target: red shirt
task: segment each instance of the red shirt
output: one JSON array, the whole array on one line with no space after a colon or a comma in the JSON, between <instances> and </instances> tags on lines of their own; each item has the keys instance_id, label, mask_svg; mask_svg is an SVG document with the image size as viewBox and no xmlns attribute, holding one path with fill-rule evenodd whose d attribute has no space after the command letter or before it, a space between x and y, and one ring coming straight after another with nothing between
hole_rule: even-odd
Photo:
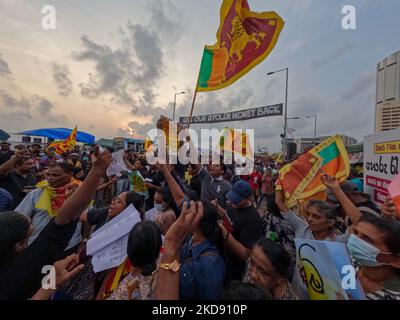
<instances>
[{"instance_id":1,"label":"red shirt","mask_svg":"<svg viewBox=\"0 0 400 320\"><path fill-rule=\"evenodd\" d=\"M257 172L253 172L250 176L250 180L249 182L252 189L255 190L260 188L261 184L262 175L261 174Z\"/></svg>"}]
</instances>

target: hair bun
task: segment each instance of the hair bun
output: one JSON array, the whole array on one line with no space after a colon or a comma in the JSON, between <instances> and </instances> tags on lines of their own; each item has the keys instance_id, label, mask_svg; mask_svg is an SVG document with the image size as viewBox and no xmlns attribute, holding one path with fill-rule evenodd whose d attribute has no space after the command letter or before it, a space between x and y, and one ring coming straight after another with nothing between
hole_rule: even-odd
<instances>
[{"instance_id":1,"label":"hair bun","mask_svg":"<svg viewBox=\"0 0 400 320\"><path fill-rule=\"evenodd\" d=\"M142 271L142 275L145 276L149 276L155 271L157 267L155 262L148 264L143 267Z\"/></svg>"}]
</instances>

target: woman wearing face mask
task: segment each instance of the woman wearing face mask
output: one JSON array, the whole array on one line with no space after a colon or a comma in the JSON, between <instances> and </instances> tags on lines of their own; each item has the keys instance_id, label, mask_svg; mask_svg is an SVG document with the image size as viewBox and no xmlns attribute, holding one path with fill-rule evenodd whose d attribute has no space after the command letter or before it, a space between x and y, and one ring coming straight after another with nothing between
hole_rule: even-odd
<instances>
[{"instance_id":1,"label":"woman wearing face mask","mask_svg":"<svg viewBox=\"0 0 400 320\"><path fill-rule=\"evenodd\" d=\"M165 235L168 230L172 224L176 221L176 215L174 211L171 206L173 202L173 198L171 193L169 189L165 187L158 188L154 196L154 207L157 211L157 213L154 221L160 228L163 235Z\"/></svg>"},{"instance_id":2,"label":"woman wearing face mask","mask_svg":"<svg viewBox=\"0 0 400 320\"><path fill-rule=\"evenodd\" d=\"M59 299L86 300L90 300L94 299L102 284L105 277L107 277L109 272L105 271L97 274L95 274L90 259L85 262L85 266L83 272L65 284L63 288L57 292L56 298ZM95 226L93 232L94 232L125 210L131 203L142 216L144 203L143 197L134 192L125 192L114 199L109 207L98 209L93 209L83 213L79 219L83 222L87 222L90 226ZM81 252L85 252L84 248Z\"/></svg>"}]
</instances>

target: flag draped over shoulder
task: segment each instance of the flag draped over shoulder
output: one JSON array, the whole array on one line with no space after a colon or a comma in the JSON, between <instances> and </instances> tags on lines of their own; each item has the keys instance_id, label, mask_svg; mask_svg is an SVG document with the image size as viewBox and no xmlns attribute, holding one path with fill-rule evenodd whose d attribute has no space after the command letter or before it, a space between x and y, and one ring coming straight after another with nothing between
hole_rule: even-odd
<instances>
[{"instance_id":1,"label":"flag draped over shoulder","mask_svg":"<svg viewBox=\"0 0 400 320\"><path fill-rule=\"evenodd\" d=\"M349 161L347 152L340 136L336 135L326 140L319 145L293 162L287 165L280 170L276 189L284 191L284 196L288 206L293 207L299 201L305 200L327 189L321 182L321 175L325 173L336 178L341 182L346 180L350 171Z\"/></svg>"},{"instance_id":2,"label":"flag draped over shoulder","mask_svg":"<svg viewBox=\"0 0 400 320\"><path fill-rule=\"evenodd\" d=\"M68 138L63 141L59 141L51 143L48 147L48 148L52 147L55 148L55 152L59 155L60 155L65 152L69 151L74 148L75 144L76 146L77 130L77 125L74 130L73 130Z\"/></svg>"},{"instance_id":3,"label":"flag draped over shoulder","mask_svg":"<svg viewBox=\"0 0 400 320\"><path fill-rule=\"evenodd\" d=\"M258 13L250 11L247 0L224 0L220 12L220 25L217 35L217 43L212 46L206 46L204 50L197 87L197 91L208 91L217 90L229 86L243 76L268 56L275 46L278 40L280 33L284 26L284 22L280 16L274 12L266 12Z\"/></svg>"}]
</instances>

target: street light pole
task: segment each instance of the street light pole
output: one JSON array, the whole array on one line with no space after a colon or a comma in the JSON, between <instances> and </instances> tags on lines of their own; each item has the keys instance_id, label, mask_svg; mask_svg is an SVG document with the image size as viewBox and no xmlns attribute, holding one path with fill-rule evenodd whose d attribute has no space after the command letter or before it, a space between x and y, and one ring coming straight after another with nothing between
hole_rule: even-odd
<instances>
[{"instance_id":1,"label":"street light pole","mask_svg":"<svg viewBox=\"0 0 400 320\"><path fill-rule=\"evenodd\" d=\"M287 67L286 69L286 83L285 102L285 117L284 136L284 158L286 161L287 153L287 146L286 142L287 136L287 117L288 93L288 82L289 72Z\"/></svg>"},{"instance_id":2,"label":"street light pole","mask_svg":"<svg viewBox=\"0 0 400 320\"><path fill-rule=\"evenodd\" d=\"M318 145L317 144L317 115L315 115L314 131L314 146Z\"/></svg>"},{"instance_id":3,"label":"street light pole","mask_svg":"<svg viewBox=\"0 0 400 320\"><path fill-rule=\"evenodd\" d=\"M286 160L287 154L287 148L286 144L287 134L287 120L288 120L287 116L288 96L288 87L289 69L287 68L276 71L270 72L267 74L268 76L273 74L281 72L286 71L286 80L285 99L285 104L284 121L284 125L283 144L283 159Z\"/></svg>"},{"instance_id":4,"label":"street light pole","mask_svg":"<svg viewBox=\"0 0 400 320\"><path fill-rule=\"evenodd\" d=\"M174 99L173 114L173 121L175 121L176 104L176 99L177 95L181 95L187 93L185 92L181 92L179 93L175 93L174 95Z\"/></svg>"},{"instance_id":5,"label":"street light pole","mask_svg":"<svg viewBox=\"0 0 400 320\"><path fill-rule=\"evenodd\" d=\"M314 114L316 115L306 117L307 119L314 118L314 146L318 145L317 144L317 114Z\"/></svg>"}]
</instances>

